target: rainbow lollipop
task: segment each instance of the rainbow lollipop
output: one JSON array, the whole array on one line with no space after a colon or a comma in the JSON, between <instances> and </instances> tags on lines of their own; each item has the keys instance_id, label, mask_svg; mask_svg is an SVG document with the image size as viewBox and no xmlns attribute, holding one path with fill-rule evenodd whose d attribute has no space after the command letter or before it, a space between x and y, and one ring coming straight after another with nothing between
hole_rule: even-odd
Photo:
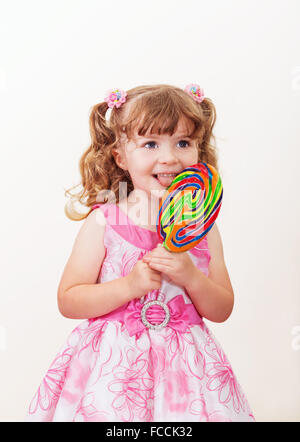
<instances>
[{"instance_id":1,"label":"rainbow lollipop","mask_svg":"<svg viewBox=\"0 0 300 442\"><path fill-rule=\"evenodd\" d=\"M222 183L219 175L214 167L205 163L199 163L185 169L179 174L175 178L167 190L160 203L157 221L157 232L161 241L166 249L173 252L181 252L189 250L198 244L207 234L212 227L218 215L221 206L223 191Z\"/></svg>"}]
</instances>

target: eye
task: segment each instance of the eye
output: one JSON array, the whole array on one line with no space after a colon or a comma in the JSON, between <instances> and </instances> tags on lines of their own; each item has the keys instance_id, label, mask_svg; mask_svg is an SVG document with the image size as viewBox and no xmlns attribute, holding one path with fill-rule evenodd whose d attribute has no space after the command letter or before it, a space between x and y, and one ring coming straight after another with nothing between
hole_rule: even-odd
<instances>
[{"instance_id":1,"label":"eye","mask_svg":"<svg viewBox=\"0 0 300 442\"><path fill-rule=\"evenodd\" d=\"M145 142L144 147L148 148L147 147L148 145L150 149L154 148L156 144L154 141L151 141L146 143Z\"/></svg>"},{"instance_id":2,"label":"eye","mask_svg":"<svg viewBox=\"0 0 300 442\"><path fill-rule=\"evenodd\" d=\"M186 140L180 140L178 143L178 145L181 145L178 147L186 147L190 146L190 143Z\"/></svg>"}]
</instances>

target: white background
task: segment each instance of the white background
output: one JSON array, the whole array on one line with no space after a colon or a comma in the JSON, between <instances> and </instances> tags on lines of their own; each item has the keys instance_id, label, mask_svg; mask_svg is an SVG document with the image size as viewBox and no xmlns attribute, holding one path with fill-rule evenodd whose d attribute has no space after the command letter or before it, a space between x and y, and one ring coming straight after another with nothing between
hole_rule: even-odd
<instances>
[{"instance_id":1,"label":"white background","mask_svg":"<svg viewBox=\"0 0 300 442\"><path fill-rule=\"evenodd\" d=\"M281 421L300 420L300 367L299 188L300 35L299 28L300 0L119 1L0 1L1 47L0 64L1 222L0 389L0 420L23 420L29 404L50 364L70 332L80 322L62 317L58 312L56 294L59 281L81 223L68 220L64 214L64 190L79 182L78 160L89 144L88 116L92 105L102 100L107 89L116 87L127 89L143 84L167 83L182 87L189 83L198 83L215 103L217 114L216 134L224 189L223 203L218 222L222 237L226 262L235 292L235 306L232 316L223 324L207 323L217 337L229 359L257 420Z\"/></svg>"}]
</instances>

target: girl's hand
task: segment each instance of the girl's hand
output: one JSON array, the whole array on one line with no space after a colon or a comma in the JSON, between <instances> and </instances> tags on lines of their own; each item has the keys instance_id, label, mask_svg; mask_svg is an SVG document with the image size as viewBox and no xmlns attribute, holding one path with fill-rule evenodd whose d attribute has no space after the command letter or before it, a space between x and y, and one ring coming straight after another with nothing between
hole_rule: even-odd
<instances>
[{"instance_id":1,"label":"girl's hand","mask_svg":"<svg viewBox=\"0 0 300 442\"><path fill-rule=\"evenodd\" d=\"M181 252L177 253L166 250L162 244L158 244L158 246L149 253L143 257L143 261L148 264L150 268L166 274L175 284L185 287L187 283L193 276L195 272L195 269L197 269L192 260L187 252Z\"/></svg>"},{"instance_id":2,"label":"girl's hand","mask_svg":"<svg viewBox=\"0 0 300 442\"><path fill-rule=\"evenodd\" d=\"M132 299L144 297L142 296L146 295L150 291L158 289L161 287L161 275L159 271L152 269L142 260L138 260L134 266L131 272L125 277L127 281Z\"/></svg>"}]
</instances>

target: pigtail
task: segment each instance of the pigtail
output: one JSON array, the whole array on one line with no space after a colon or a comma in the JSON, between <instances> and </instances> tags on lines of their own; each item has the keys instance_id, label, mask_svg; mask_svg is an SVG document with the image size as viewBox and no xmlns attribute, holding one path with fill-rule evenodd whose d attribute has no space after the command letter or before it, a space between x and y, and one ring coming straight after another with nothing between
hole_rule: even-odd
<instances>
[{"instance_id":1,"label":"pigtail","mask_svg":"<svg viewBox=\"0 0 300 442\"><path fill-rule=\"evenodd\" d=\"M92 109L89 120L90 132L92 140L92 144L95 149L101 149L108 145L112 145L115 143L116 139L114 131L110 129L106 120L105 116L108 109L108 106L106 102L102 102L99 104L95 105Z\"/></svg>"},{"instance_id":2,"label":"pigtail","mask_svg":"<svg viewBox=\"0 0 300 442\"><path fill-rule=\"evenodd\" d=\"M74 203L77 201L84 206L91 208L94 204L110 202L110 196L115 195L113 202L118 203L120 198L119 191L119 183L123 181L127 182L128 193L133 189L131 179L116 164L112 154L112 149L117 143L119 139L107 120L106 119L106 113L109 107L105 101L93 106L90 115L89 124L91 139L91 144L81 157L79 163L79 169L81 177L81 183L82 189L79 193L73 194L69 191L77 186L65 191L65 195L69 195L71 199L65 206L65 213L67 217L73 220L82 220L89 214L80 214L74 207Z\"/></svg>"},{"instance_id":3,"label":"pigtail","mask_svg":"<svg viewBox=\"0 0 300 442\"><path fill-rule=\"evenodd\" d=\"M218 170L218 164L216 152L215 141L216 143L215 137L213 133L213 129L215 125L216 119L216 111L215 107L213 103L209 98L205 98L199 105L201 108L203 116L203 133L202 140L200 144L200 151L201 161L210 164ZM213 139L214 144L210 143Z\"/></svg>"}]
</instances>

